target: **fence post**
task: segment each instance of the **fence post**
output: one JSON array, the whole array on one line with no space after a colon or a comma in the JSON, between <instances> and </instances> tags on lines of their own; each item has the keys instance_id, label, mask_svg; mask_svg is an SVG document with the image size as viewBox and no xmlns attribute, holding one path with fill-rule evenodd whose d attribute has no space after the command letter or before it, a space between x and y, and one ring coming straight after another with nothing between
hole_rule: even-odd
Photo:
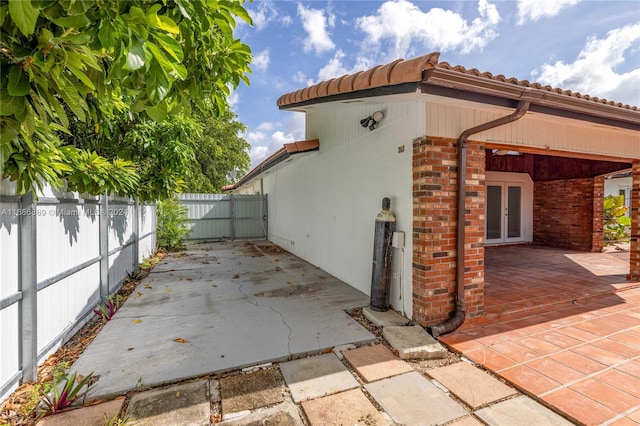
<instances>
[{"instance_id":1,"label":"fence post","mask_svg":"<svg viewBox=\"0 0 640 426\"><path fill-rule=\"evenodd\" d=\"M109 223L108 196L109 195L105 194L100 197L100 203L98 207L99 223L99 253L101 257L100 264L100 295L103 299L109 296L110 292L109 283L109 249L108 245Z\"/></svg>"},{"instance_id":2,"label":"fence post","mask_svg":"<svg viewBox=\"0 0 640 426\"><path fill-rule=\"evenodd\" d=\"M236 221L235 202L235 198L234 194L230 194L230 199L231 221L231 240L234 241L236 232L235 233Z\"/></svg>"},{"instance_id":3,"label":"fence post","mask_svg":"<svg viewBox=\"0 0 640 426\"><path fill-rule=\"evenodd\" d=\"M140 234L139 219L139 199L135 198L133 209L133 236L134 240L133 245L133 267L132 271L136 271L138 267L139 261L139 238Z\"/></svg>"},{"instance_id":4,"label":"fence post","mask_svg":"<svg viewBox=\"0 0 640 426\"><path fill-rule=\"evenodd\" d=\"M265 239L268 239L268 198L267 194L261 194L261 198L262 212L261 219L263 224L264 236Z\"/></svg>"},{"instance_id":5,"label":"fence post","mask_svg":"<svg viewBox=\"0 0 640 426\"><path fill-rule=\"evenodd\" d=\"M20 334L21 338L20 349L20 361L23 383L37 380L37 247L37 206L35 202L33 189L19 199L21 212L19 223L19 283L22 296L19 307L20 313Z\"/></svg>"}]
</instances>

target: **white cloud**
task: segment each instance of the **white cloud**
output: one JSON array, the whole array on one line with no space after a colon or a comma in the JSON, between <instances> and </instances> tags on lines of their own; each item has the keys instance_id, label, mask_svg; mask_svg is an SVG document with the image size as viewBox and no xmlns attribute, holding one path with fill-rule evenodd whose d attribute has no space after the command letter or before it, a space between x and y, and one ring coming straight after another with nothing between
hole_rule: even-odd
<instances>
[{"instance_id":1,"label":"white cloud","mask_svg":"<svg viewBox=\"0 0 640 426\"><path fill-rule=\"evenodd\" d=\"M278 122L263 122L257 127L255 131L249 132L243 137L252 145L250 154L252 168L279 149L286 143L302 140L305 138L305 118L304 114L289 112L289 116L284 123Z\"/></svg>"},{"instance_id":2,"label":"white cloud","mask_svg":"<svg viewBox=\"0 0 640 426\"><path fill-rule=\"evenodd\" d=\"M292 17L287 15L280 18L280 23L281 21L282 25L286 27L292 24L293 23L293 19L291 18Z\"/></svg>"},{"instance_id":3,"label":"white cloud","mask_svg":"<svg viewBox=\"0 0 640 426\"><path fill-rule=\"evenodd\" d=\"M638 50L632 46L640 41L640 23L609 31L604 39L600 39L593 37L588 40L575 61L571 63L560 61L550 64L546 64L532 73L541 83L547 84L567 90L575 91L610 100L636 105L640 105L640 68L637 61ZM632 61L637 66L630 71L621 73L616 72L616 66L623 64L626 60Z\"/></svg>"},{"instance_id":4,"label":"white cloud","mask_svg":"<svg viewBox=\"0 0 640 426\"><path fill-rule=\"evenodd\" d=\"M316 80L310 79L306 82L308 86L312 85L318 82L327 80L347 74L350 74L371 68L375 63L372 59L359 55L356 56L354 65L350 67L344 65L343 60L348 56L342 50L338 50L328 62L319 70Z\"/></svg>"},{"instance_id":5,"label":"white cloud","mask_svg":"<svg viewBox=\"0 0 640 426\"><path fill-rule=\"evenodd\" d=\"M335 16L329 11L326 17L324 10L309 9L305 8L302 4L298 4L298 14L302 21L303 27L308 35L304 41L304 51L307 52L313 51L317 54L335 49L335 45L327 31L327 26L331 27L335 22Z\"/></svg>"},{"instance_id":6,"label":"white cloud","mask_svg":"<svg viewBox=\"0 0 640 426\"><path fill-rule=\"evenodd\" d=\"M293 136L295 140L304 140L306 136L305 125L306 121L305 114L297 112L290 112L284 126L286 132L287 132Z\"/></svg>"},{"instance_id":7,"label":"white cloud","mask_svg":"<svg viewBox=\"0 0 640 426\"><path fill-rule=\"evenodd\" d=\"M535 22L544 17L552 17L558 15L562 9L573 6L578 3L579 0L518 0L518 25L522 25L528 21Z\"/></svg>"},{"instance_id":8,"label":"white cloud","mask_svg":"<svg viewBox=\"0 0 640 426\"><path fill-rule=\"evenodd\" d=\"M252 145L262 142L265 139L266 135L264 132L260 131L254 131L252 132L248 132L244 137L247 141L248 142Z\"/></svg>"},{"instance_id":9,"label":"white cloud","mask_svg":"<svg viewBox=\"0 0 640 426\"><path fill-rule=\"evenodd\" d=\"M275 131L271 136L271 141L279 145L283 145L283 144L292 142L295 140L292 134L289 133L285 134L284 132L280 131Z\"/></svg>"},{"instance_id":10,"label":"white cloud","mask_svg":"<svg viewBox=\"0 0 640 426\"><path fill-rule=\"evenodd\" d=\"M228 98L228 102L231 109L235 109L238 104L239 104L240 98L240 97L237 91L232 90Z\"/></svg>"},{"instance_id":11,"label":"white cloud","mask_svg":"<svg viewBox=\"0 0 640 426\"><path fill-rule=\"evenodd\" d=\"M385 60L413 56L415 48L443 51L458 51L462 53L468 53L476 49L481 50L492 40L497 36L496 28L501 19L496 6L485 0L478 0L478 10L479 16L470 23L458 13L440 8L432 8L426 12L421 11L416 5L406 0L384 2L374 15L360 17L356 21L357 27L367 34L367 48L376 52L382 48L387 48Z\"/></svg>"},{"instance_id":12,"label":"white cloud","mask_svg":"<svg viewBox=\"0 0 640 426\"><path fill-rule=\"evenodd\" d=\"M254 167L262 161L267 157L268 147L264 146L253 146L251 147L250 156L252 166L250 167Z\"/></svg>"},{"instance_id":13,"label":"white cloud","mask_svg":"<svg viewBox=\"0 0 640 426\"><path fill-rule=\"evenodd\" d=\"M342 63L343 58L346 56L342 50L338 50L330 60L319 70L318 75L318 80L322 81L339 76L350 73L350 70L345 67Z\"/></svg>"},{"instance_id":14,"label":"white cloud","mask_svg":"<svg viewBox=\"0 0 640 426\"><path fill-rule=\"evenodd\" d=\"M262 70L266 70L268 68L270 61L270 53L268 49L267 49L260 52L253 57L252 63L256 69Z\"/></svg>"},{"instance_id":15,"label":"white cloud","mask_svg":"<svg viewBox=\"0 0 640 426\"><path fill-rule=\"evenodd\" d=\"M292 77L293 81L299 84L303 84L306 83L307 79L307 77L305 73L301 71L297 71Z\"/></svg>"},{"instance_id":16,"label":"white cloud","mask_svg":"<svg viewBox=\"0 0 640 426\"><path fill-rule=\"evenodd\" d=\"M275 128L280 126L280 123L266 122L262 122L257 128L256 130L261 131L267 131L267 132L272 130Z\"/></svg>"},{"instance_id":17,"label":"white cloud","mask_svg":"<svg viewBox=\"0 0 640 426\"><path fill-rule=\"evenodd\" d=\"M257 31L261 31L267 27L272 20L277 19L278 13L273 4L272 0L262 0L257 4L259 5L257 10L249 9L248 12L252 19L254 26Z\"/></svg>"}]
</instances>

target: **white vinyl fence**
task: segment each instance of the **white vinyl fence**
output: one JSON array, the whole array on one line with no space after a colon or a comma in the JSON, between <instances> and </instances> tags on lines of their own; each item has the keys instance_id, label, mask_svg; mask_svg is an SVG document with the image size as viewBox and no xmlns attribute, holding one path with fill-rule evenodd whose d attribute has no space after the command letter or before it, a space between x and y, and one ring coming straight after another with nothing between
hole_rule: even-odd
<instances>
[{"instance_id":1,"label":"white vinyl fence","mask_svg":"<svg viewBox=\"0 0 640 426\"><path fill-rule=\"evenodd\" d=\"M153 253L156 243L156 213L154 205L143 205L126 198L85 196L70 192L58 192L48 188L35 201L31 193L24 196L15 196L15 185L3 179L0 183L0 400L4 399L20 382L35 380L37 364L68 340L93 315L92 311L100 301L118 290L129 272L134 271L143 259Z\"/></svg>"},{"instance_id":2,"label":"white vinyl fence","mask_svg":"<svg viewBox=\"0 0 640 426\"><path fill-rule=\"evenodd\" d=\"M231 194L203 194L187 193L178 195L179 203L186 207L190 230L187 240L228 240L267 239L267 195L257 194L253 195Z\"/></svg>"}]
</instances>

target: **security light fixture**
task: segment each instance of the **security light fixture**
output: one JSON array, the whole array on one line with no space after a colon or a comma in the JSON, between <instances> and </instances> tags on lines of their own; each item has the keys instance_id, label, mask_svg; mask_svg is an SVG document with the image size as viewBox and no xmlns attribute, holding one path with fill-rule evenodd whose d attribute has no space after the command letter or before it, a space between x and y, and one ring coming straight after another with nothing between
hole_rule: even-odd
<instances>
[{"instance_id":1,"label":"security light fixture","mask_svg":"<svg viewBox=\"0 0 640 426\"><path fill-rule=\"evenodd\" d=\"M376 111L371 115L361 120L360 121L361 126L366 128L367 127L372 131L376 128L377 124L384 118L384 114L380 111Z\"/></svg>"}]
</instances>

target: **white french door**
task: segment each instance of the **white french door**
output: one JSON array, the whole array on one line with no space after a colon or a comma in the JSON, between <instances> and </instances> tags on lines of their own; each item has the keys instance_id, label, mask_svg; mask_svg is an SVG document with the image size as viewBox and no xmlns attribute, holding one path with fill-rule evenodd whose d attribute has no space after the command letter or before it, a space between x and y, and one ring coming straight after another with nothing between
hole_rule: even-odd
<instances>
[{"instance_id":1,"label":"white french door","mask_svg":"<svg viewBox=\"0 0 640 426\"><path fill-rule=\"evenodd\" d=\"M516 182L487 182L485 228L485 240L487 244L491 244L517 242L525 241L523 205L524 193L523 184Z\"/></svg>"}]
</instances>

